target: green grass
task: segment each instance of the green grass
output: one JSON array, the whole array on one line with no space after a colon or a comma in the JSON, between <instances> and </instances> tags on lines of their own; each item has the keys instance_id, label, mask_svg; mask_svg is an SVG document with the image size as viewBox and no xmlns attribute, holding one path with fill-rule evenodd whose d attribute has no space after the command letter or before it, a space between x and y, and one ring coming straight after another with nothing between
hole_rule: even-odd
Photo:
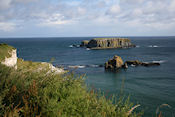
<instances>
[{"instance_id":1,"label":"green grass","mask_svg":"<svg viewBox=\"0 0 175 117\"><path fill-rule=\"evenodd\" d=\"M18 71L19 70L23 72L27 71L27 72L31 71L30 72L34 71L32 72L39 71L39 68L46 68L49 66L47 64L43 64L40 62L25 61L23 59L19 58L17 60Z\"/></svg>"},{"instance_id":2,"label":"green grass","mask_svg":"<svg viewBox=\"0 0 175 117\"><path fill-rule=\"evenodd\" d=\"M15 48L6 44L0 44L0 62L4 61L5 57L10 57L12 55L8 54L14 49L15 49Z\"/></svg>"},{"instance_id":3,"label":"green grass","mask_svg":"<svg viewBox=\"0 0 175 117\"><path fill-rule=\"evenodd\" d=\"M22 116L26 117L31 116L44 116L57 117L55 116L62 117L120 117L128 117L127 113L134 105L128 100L125 101L117 100L116 101L107 99L104 96L94 92L93 90L89 91L84 82L84 77L74 75L70 73L68 74L60 75L51 73L47 74L47 70L43 70L39 72L22 72L22 69L15 70L0 64L0 116ZM138 117L140 113L132 113L129 117ZM23 68L24 70L29 68ZM115 102L115 104L112 103Z\"/></svg>"},{"instance_id":4,"label":"green grass","mask_svg":"<svg viewBox=\"0 0 175 117\"><path fill-rule=\"evenodd\" d=\"M25 61L19 58L17 62L18 69L10 68L0 64L0 116L9 117L16 117L21 116L23 117L34 116L65 117L128 117L128 111L129 113L134 105L128 99L124 101L121 97L119 100L110 99L106 99L101 93L97 93L93 91L94 90L89 91L84 82L84 77L75 75L70 73L62 74L57 74L50 72L48 72L49 70L48 64L39 62ZM10 56L9 52L14 48L5 44L0 44L0 60L2 60L6 57ZM141 116L140 113L130 113L129 117L135 117Z\"/></svg>"}]
</instances>

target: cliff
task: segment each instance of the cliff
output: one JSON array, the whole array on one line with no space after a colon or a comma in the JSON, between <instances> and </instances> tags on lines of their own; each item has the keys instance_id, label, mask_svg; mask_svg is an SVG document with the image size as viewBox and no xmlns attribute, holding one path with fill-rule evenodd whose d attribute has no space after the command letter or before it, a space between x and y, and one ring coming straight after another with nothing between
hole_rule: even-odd
<instances>
[{"instance_id":1,"label":"cliff","mask_svg":"<svg viewBox=\"0 0 175 117\"><path fill-rule=\"evenodd\" d=\"M131 43L131 41L127 38L95 38L89 41L90 42L84 41L83 41L81 46L82 46L93 49L104 49L119 48L124 48L135 47L135 45Z\"/></svg>"},{"instance_id":2,"label":"cliff","mask_svg":"<svg viewBox=\"0 0 175 117\"><path fill-rule=\"evenodd\" d=\"M15 67L16 70L17 68L17 56L16 49L11 46L10 46L6 44L0 44L0 63L5 65L9 67Z\"/></svg>"},{"instance_id":3,"label":"cliff","mask_svg":"<svg viewBox=\"0 0 175 117\"><path fill-rule=\"evenodd\" d=\"M13 47L6 44L0 44L0 63L8 67L14 67L15 69L22 70L26 72L32 71L33 72L39 72L43 70L47 71L48 73L52 73L50 72L57 74L63 73L66 71L62 70L64 69L58 68L49 63L45 62L40 62L24 61L23 59L19 59L17 56L17 52L16 52L17 50Z\"/></svg>"}]
</instances>

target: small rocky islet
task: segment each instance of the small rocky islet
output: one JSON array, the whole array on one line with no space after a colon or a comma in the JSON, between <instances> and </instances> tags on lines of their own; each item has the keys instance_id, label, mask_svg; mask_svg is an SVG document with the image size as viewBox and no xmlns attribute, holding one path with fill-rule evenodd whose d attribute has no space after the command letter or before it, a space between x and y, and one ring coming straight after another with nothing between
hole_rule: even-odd
<instances>
[{"instance_id":1,"label":"small rocky islet","mask_svg":"<svg viewBox=\"0 0 175 117\"><path fill-rule=\"evenodd\" d=\"M87 40L82 41L80 47L84 47L92 49L110 49L123 48L127 48L136 47L135 45L131 43L130 39L126 38L95 38L93 39L89 40L91 41Z\"/></svg>"},{"instance_id":2,"label":"small rocky islet","mask_svg":"<svg viewBox=\"0 0 175 117\"><path fill-rule=\"evenodd\" d=\"M158 66L161 64L157 62L142 62L138 60L129 61L123 62L122 58L119 56L115 55L112 59L108 60L105 64L105 69L108 70L117 70L122 68L127 69L128 67L128 65L139 66L149 67L150 66Z\"/></svg>"}]
</instances>

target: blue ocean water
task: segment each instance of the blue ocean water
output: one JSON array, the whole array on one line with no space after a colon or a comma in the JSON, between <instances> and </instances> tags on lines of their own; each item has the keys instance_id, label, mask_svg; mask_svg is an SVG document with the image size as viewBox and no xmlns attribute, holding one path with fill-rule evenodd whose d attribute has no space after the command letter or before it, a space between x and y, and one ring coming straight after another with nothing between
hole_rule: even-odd
<instances>
[{"instance_id":1,"label":"blue ocean water","mask_svg":"<svg viewBox=\"0 0 175 117\"><path fill-rule=\"evenodd\" d=\"M156 110L159 105L164 104L169 104L172 108L166 109L167 107L161 109L166 116L171 117L175 110L175 37L129 37L133 43L137 45L137 48L121 49L99 50L88 50L84 48L78 48L69 46L75 44L80 44L82 40L89 40L94 37L75 37L63 38L59 38L12 38L0 39L0 43L6 43L11 45L18 49L17 53L19 58L23 58L24 60L41 61L49 62L53 58L56 60L52 63L57 66L63 66L66 68L77 65L80 66L89 66L87 67L83 67L75 70L75 73L86 74L86 82L89 87L95 87L95 88L105 92L106 95L117 94L123 92L124 95L130 95L130 100L136 104L140 104L139 110L144 110L144 117L155 117ZM108 60L114 56L114 55L118 55L122 57L123 61L130 60L138 60L146 62L156 61L161 63L161 66L147 67L130 67L126 70L121 70L116 73L112 72L106 72L103 67L99 67L96 65L102 65Z\"/></svg>"}]
</instances>

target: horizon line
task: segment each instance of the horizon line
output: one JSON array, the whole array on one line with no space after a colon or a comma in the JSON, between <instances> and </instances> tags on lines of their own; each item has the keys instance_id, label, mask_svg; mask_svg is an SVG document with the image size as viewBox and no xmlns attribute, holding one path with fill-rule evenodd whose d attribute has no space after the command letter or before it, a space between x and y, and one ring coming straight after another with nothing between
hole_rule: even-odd
<instances>
[{"instance_id":1,"label":"horizon line","mask_svg":"<svg viewBox=\"0 0 175 117\"><path fill-rule=\"evenodd\" d=\"M0 37L0 39L4 38L8 38L6 39L11 38L77 38L90 37L94 38L97 37L175 37L175 35L173 36L44 36L46 37L38 36L32 36L30 37L26 36L22 37L24 36L21 36L17 37L19 36L9 37Z\"/></svg>"}]
</instances>

